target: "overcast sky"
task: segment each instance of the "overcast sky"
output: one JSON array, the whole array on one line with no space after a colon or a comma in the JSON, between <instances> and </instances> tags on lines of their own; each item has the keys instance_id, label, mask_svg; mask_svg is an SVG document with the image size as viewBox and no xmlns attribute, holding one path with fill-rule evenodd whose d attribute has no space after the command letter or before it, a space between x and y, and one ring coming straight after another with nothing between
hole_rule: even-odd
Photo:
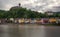
<instances>
[{"instance_id":1,"label":"overcast sky","mask_svg":"<svg viewBox=\"0 0 60 37\"><path fill-rule=\"evenodd\" d=\"M0 0L0 9L7 10L8 10L13 6L17 6L19 2L20 4L21 2L21 6L24 7L28 8L29 9L41 12L42 11L46 11L50 10L55 11L60 11L60 0Z\"/></svg>"}]
</instances>

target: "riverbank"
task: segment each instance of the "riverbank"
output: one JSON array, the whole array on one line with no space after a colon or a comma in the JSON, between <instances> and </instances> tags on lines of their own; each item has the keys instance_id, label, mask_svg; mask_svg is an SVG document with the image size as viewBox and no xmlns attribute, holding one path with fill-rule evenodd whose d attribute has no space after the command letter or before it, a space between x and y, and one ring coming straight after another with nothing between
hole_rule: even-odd
<instances>
[{"instance_id":1,"label":"riverbank","mask_svg":"<svg viewBox=\"0 0 60 37\"><path fill-rule=\"evenodd\" d=\"M60 26L60 24L25 24L21 23L23 24L15 23L4 23L0 24L1 25L17 25L15 26L24 25L35 26L42 26L40 25L47 26Z\"/></svg>"}]
</instances>

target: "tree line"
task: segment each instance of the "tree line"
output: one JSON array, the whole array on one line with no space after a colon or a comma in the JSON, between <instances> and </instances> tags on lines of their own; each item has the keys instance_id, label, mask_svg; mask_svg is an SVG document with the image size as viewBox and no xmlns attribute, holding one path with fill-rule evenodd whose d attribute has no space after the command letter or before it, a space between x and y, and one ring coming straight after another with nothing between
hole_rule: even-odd
<instances>
[{"instance_id":1,"label":"tree line","mask_svg":"<svg viewBox=\"0 0 60 37\"><path fill-rule=\"evenodd\" d=\"M0 18L45 18L56 17L60 17L60 13L56 12L56 14L50 15L52 16L47 15L44 13L45 14L41 13L40 13L36 11L32 11L32 10L20 7L21 8L12 8L8 11L2 10L0 10Z\"/></svg>"}]
</instances>

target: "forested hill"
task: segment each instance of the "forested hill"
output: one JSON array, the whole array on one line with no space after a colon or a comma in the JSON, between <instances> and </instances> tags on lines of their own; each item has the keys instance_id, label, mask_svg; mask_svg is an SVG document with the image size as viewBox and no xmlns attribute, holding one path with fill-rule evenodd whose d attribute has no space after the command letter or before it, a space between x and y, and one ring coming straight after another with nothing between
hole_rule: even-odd
<instances>
[{"instance_id":1,"label":"forested hill","mask_svg":"<svg viewBox=\"0 0 60 37\"><path fill-rule=\"evenodd\" d=\"M32 11L32 10L20 7L13 7L8 11L0 10L0 18L42 18L55 17L60 17L60 12L54 12L57 14L54 14L50 16L49 16L45 14L40 13L36 11Z\"/></svg>"}]
</instances>

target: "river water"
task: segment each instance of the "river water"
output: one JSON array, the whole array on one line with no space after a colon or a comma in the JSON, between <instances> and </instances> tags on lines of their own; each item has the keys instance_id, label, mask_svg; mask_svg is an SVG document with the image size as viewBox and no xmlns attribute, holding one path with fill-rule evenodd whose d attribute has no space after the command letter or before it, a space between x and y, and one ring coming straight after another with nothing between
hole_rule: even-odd
<instances>
[{"instance_id":1,"label":"river water","mask_svg":"<svg viewBox=\"0 0 60 37\"><path fill-rule=\"evenodd\" d=\"M60 27L58 26L46 26L40 25L42 26L36 25L32 25L34 24L28 25L30 24L24 25L12 24L4 24L0 25L0 37L60 37Z\"/></svg>"}]
</instances>

